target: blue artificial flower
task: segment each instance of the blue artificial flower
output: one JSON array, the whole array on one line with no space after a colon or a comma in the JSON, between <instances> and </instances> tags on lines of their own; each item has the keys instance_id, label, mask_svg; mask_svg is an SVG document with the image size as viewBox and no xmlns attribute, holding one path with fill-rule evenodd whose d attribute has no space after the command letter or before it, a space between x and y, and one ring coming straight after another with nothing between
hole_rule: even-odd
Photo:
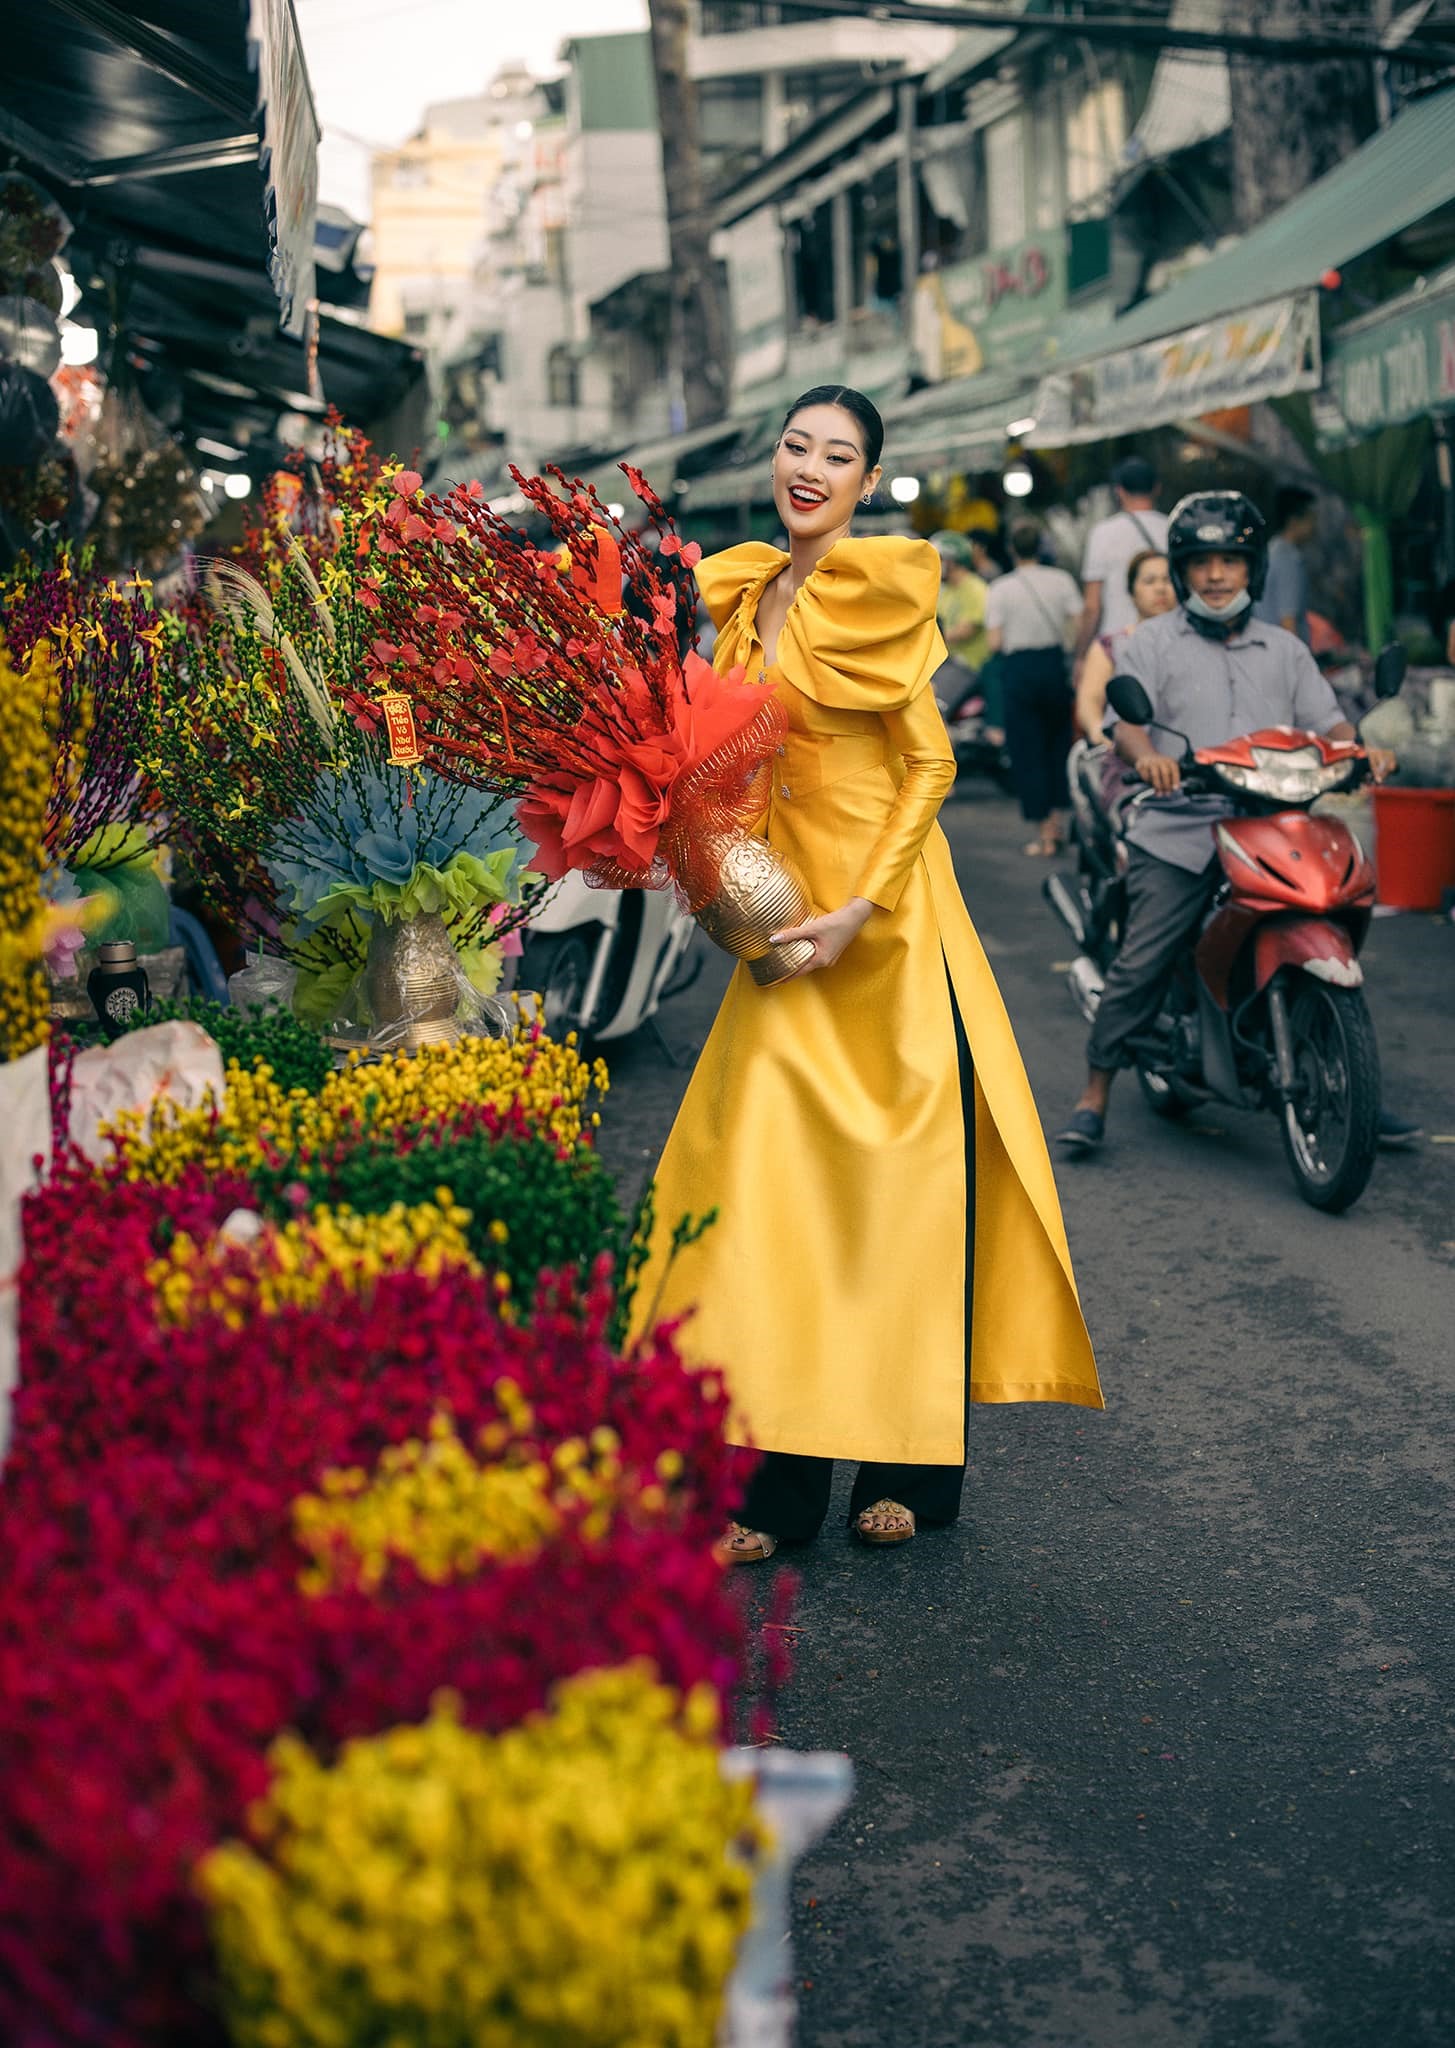
<instances>
[{"instance_id":1,"label":"blue artificial flower","mask_svg":"<svg viewBox=\"0 0 1455 2048\"><path fill-rule=\"evenodd\" d=\"M367 878L401 884L406 883L420 859L418 848L396 834L384 831L367 831L358 838L355 850L357 861L363 865Z\"/></svg>"},{"instance_id":2,"label":"blue artificial flower","mask_svg":"<svg viewBox=\"0 0 1455 2048\"><path fill-rule=\"evenodd\" d=\"M293 916L305 925L330 891L350 882L365 891L380 883L402 888L421 865L443 871L454 857L466 852L481 860L509 851L517 855L507 892L513 900L518 886L515 877L527 864L524 845L509 798L462 788L435 774L414 778L409 802L399 768L368 759L350 768L321 772L306 811L283 825L263 861Z\"/></svg>"}]
</instances>

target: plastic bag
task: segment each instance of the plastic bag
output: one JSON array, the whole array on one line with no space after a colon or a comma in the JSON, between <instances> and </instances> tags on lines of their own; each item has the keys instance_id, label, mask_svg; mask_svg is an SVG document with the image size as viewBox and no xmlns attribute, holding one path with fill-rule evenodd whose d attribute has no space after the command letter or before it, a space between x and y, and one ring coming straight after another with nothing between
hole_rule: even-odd
<instances>
[{"instance_id":1,"label":"plastic bag","mask_svg":"<svg viewBox=\"0 0 1455 2048\"><path fill-rule=\"evenodd\" d=\"M298 980L298 968L291 962L264 952L260 946L244 967L229 977L227 984L229 1000L234 1007L276 1011L290 1008Z\"/></svg>"}]
</instances>

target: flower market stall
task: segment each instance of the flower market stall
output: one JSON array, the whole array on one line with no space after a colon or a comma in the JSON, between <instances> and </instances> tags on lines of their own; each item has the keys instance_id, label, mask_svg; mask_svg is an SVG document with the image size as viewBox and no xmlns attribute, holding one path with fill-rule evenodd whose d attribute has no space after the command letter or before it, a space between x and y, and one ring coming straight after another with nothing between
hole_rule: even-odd
<instances>
[{"instance_id":1,"label":"flower market stall","mask_svg":"<svg viewBox=\"0 0 1455 2048\"><path fill-rule=\"evenodd\" d=\"M711 1548L741 1483L718 1374L686 1366L667 1325L624 1347L644 1233L624 1211L594 1143L608 1074L497 994L502 944L548 874L572 863L708 903L750 812L771 724L760 689L711 675L678 641L670 546L651 559L609 533L595 501L548 484L559 542L544 551L425 498L416 479L343 435L316 492L275 491L245 548L173 608L67 554L12 581L0 617L12 744L0 768L0 1089L26 1152L13 1156L0 1223L19 1347L0 1521L0 2039L27 2048L370 2048L382 2040L466 2048L787 2043L785 1863L844 1801L846 1765L724 1745L756 1732L782 1678L787 1577L756 1637ZM139 969L96 1046L49 1034L47 966L143 911L161 849L259 947L267 1005L162 1004ZM682 1218L681 1244L713 1220Z\"/></svg>"}]
</instances>

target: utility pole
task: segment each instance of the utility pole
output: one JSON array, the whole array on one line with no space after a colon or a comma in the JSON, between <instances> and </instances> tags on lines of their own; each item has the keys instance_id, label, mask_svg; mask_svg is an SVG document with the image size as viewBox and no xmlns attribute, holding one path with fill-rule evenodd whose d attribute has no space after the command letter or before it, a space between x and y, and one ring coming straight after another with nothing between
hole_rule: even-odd
<instances>
[{"instance_id":1,"label":"utility pole","mask_svg":"<svg viewBox=\"0 0 1455 2048\"><path fill-rule=\"evenodd\" d=\"M710 247L710 223L705 202L697 89L687 70L692 0L648 0L666 197L671 272L672 354L689 428L725 417L729 395L729 349L725 311Z\"/></svg>"}]
</instances>

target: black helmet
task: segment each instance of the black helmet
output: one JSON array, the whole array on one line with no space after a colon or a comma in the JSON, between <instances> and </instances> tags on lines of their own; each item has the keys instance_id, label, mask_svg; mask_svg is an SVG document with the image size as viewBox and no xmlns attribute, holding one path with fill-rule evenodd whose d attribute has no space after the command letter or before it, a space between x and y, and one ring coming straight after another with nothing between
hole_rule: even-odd
<instances>
[{"instance_id":1,"label":"black helmet","mask_svg":"<svg viewBox=\"0 0 1455 2048\"><path fill-rule=\"evenodd\" d=\"M1180 602L1186 603L1189 593L1183 570L1188 558L1205 553L1241 554L1249 563L1249 600L1255 604L1263 592L1267 571L1267 543L1265 521L1250 500L1239 492L1225 490L1193 493L1182 498L1169 516L1167 550L1170 574Z\"/></svg>"}]
</instances>

